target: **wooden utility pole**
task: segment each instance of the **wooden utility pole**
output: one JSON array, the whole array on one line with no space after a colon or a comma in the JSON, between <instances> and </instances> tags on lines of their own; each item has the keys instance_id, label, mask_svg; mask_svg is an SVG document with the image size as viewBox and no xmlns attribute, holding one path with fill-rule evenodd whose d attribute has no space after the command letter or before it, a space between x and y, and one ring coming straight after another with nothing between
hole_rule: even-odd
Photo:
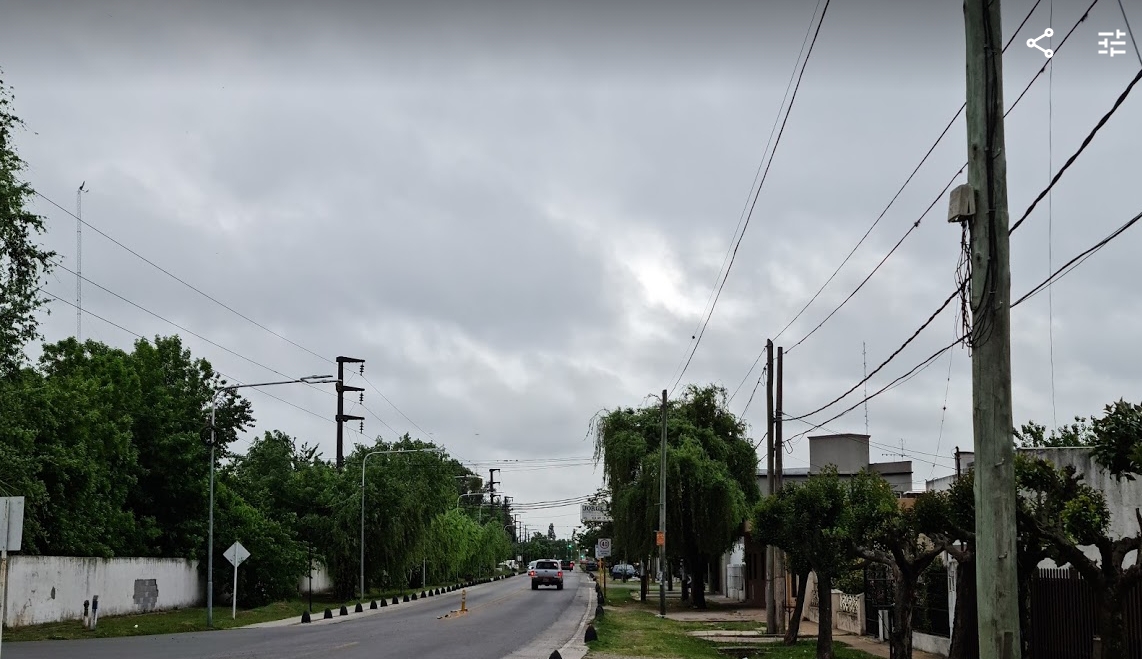
<instances>
[{"instance_id":1,"label":"wooden utility pole","mask_svg":"<svg viewBox=\"0 0 1142 659\"><path fill-rule=\"evenodd\" d=\"M970 236L970 284L974 446L975 450L976 572L980 659L1017 659L1020 654L1016 541L1014 458L1010 339L1010 255L1002 85L1001 0L965 0L968 163L968 188L953 192L949 220L967 222Z\"/></svg>"},{"instance_id":2,"label":"wooden utility pole","mask_svg":"<svg viewBox=\"0 0 1142 659\"><path fill-rule=\"evenodd\" d=\"M783 486L783 455L784 451L782 422L783 412L783 348L778 347L776 365L776 382L775 411L773 423L774 431L774 494L779 493ZM779 610L777 617L777 625L773 633L784 634L786 627L785 607L786 601L786 569L784 552L779 549L774 549L774 588L775 608Z\"/></svg>"},{"instance_id":3,"label":"wooden utility pole","mask_svg":"<svg viewBox=\"0 0 1142 659\"><path fill-rule=\"evenodd\" d=\"M767 340L766 347L766 391L767 413L767 483L766 496L772 496L776 493L774 444L775 428L774 405L774 369L773 344L772 340ZM774 575L776 571L775 558L775 549L767 544L766 548L765 579L765 591L766 627L767 633L771 633L778 628L778 618L776 608L775 586Z\"/></svg>"}]
</instances>

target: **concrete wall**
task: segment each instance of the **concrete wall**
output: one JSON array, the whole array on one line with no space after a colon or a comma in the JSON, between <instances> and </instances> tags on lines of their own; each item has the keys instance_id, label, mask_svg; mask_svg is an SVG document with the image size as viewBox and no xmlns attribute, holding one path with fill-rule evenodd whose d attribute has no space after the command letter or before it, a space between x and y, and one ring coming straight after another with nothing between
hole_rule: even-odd
<instances>
[{"instance_id":1,"label":"concrete wall","mask_svg":"<svg viewBox=\"0 0 1142 659\"><path fill-rule=\"evenodd\" d=\"M856 473L868 466L869 462L869 436L853 434L839 434L824 436L809 436L811 473L818 473L824 465L835 465L840 473Z\"/></svg>"},{"instance_id":2,"label":"concrete wall","mask_svg":"<svg viewBox=\"0 0 1142 659\"><path fill-rule=\"evenodd\" d=\"M331 592L333 588L333 582L332 577L326 567L316 563L311 573L312 577L312 584L313 592L318 594ZM304 594L309 592L310 584L309 576L302 576L298 582L298 588L299 592Z\"/></svg>"},{"instance_id":3,"label":"concrete wall","mask_svg":"<svg viewBox=\"0 0 1142 659\"><path fill-rule=\"evenodd\" d=\"M1063 447L1057 448L1022 449L1020 453L1044 459L1060 467L1073 466L1083 477L1083 482L1102 492L1105 497L1110 516L1109 535L1113 540L1140 533L1134 510L1142 508L1142 480L1129 481L1125 479L1118 481L1093 459L1092 449L1083 447ZM1086 546L1081 548L1088 557L1101 562L1100 554L1094 546ZM1041 563L1040 567L1054 568L1056 563L1048 559ZM1133 551L1123 564L1129 565L1134 563Z\"/></svg>"},{"instance_id":4,"label":"concrete wall","mask_svg":"<svg viewBox=\"0 0 1142 659\"><path fill-rule=\"evenodd\" d=\"M914 650L919 650L945 657L948 656L950 649L950 638L926 634L918 632L913 632L913 646Z\"/></svg>"},{"instance_id":5,"label":"concrete wall","mask_svg":"<svg viewBox=\"0 0 1142 659\"><path fill-rule=\"evenodd\" d=\"M96 558L29 556L10 556L7 599L4 609L4 623L10 627L82 619L84 601L99 595L99 616L119 615L203 605L205 597L205 590L195 561L179 559L125 558L102 559Z\"/></svg>"},{"instance_id":6,"label":"concrete wall","mask_svg":"<svg viewBox=\"0 0 1142 659\"><path fill-rule=\"evenodd\" d=\"M864 622L864 596L845 594L834 590L833 595L834 619L834 628L859 635L863 632Z\"/></svg>"}]
</instances>

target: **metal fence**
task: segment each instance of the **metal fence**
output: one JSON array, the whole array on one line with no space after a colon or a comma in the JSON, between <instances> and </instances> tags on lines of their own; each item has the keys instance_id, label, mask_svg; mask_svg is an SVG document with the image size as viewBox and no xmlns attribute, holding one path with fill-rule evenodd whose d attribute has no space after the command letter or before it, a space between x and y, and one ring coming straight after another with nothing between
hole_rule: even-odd
<instances>
[{"instance_id":1,"label":"metal fence","mask_svg":"<svg viewBox=\"0 0 1142 659\"><path fill-rule=\"evenodd\" d=\"M1093 655L1093 640L1097 632L1097 604L1093 590L1073 569L1042 569L1032 578L1030 592L1032 617L1030 629L1032 656L1038 659L1091 659ZM1127 651L1123 659L1142 659L1142 588L1136 586L1126 598L1124 615L1127 640Z\"/></svg>"},{"instance_id":2,"label":"metal fence","mask_svg":"<svg viewBox=\"0 0 1142 659\"><path fill-rule=\"evenodd\" d=\"M921 576L917 590L917 600L913 615L913 631L949 638L951 629L951 616L949 610L949 578L947 566L937 559Z\"/></svg>"}]
</instances>

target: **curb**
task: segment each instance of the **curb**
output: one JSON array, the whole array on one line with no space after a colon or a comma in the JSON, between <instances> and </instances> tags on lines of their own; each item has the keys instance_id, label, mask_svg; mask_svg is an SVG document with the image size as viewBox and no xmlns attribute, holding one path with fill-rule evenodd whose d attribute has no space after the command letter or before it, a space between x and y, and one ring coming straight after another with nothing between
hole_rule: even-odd
<instances>
[{"instance_id":1,"label":"curb","mask_svg":"<svg viewBox=\"0 0 1142 659\"><path fill-rule=\"evenodd\" d=\"M302 623L298 616L276 620L230 628L230 630L301 626L306 627L314 627L347 622L353 620L358 620L380 614L393 608L392 606L369 609L367 603L362 612L343 615L335 615L328 619L321 618L319 613L314 613L311 623ZM459 595L461 590L470 590L494 583L501 580L467 586L460 584L461 588L446 595ZM405 602L415 607L418 603L431 601L436 598L425 597ZM446 594L442 593L439 597L443 598ZM402 606L399 610L408 610Z\"/></svg>"},{"instance_id":2,"label":"curb","mask_svg":"<svg viewBox=\"0 0 1142 659\"><path fill-rule=\"evenodd\" d=\"M588 596L586 609L573 637L557 651L563 659L582 659L587 653L589 649L584 640L586 626L593 620L593 614L595 610L595 597ZM590 580L584 583L581 588L587 587L593 595L594 591L593 587L594 581Z\"/></svg>"}]
</instances>

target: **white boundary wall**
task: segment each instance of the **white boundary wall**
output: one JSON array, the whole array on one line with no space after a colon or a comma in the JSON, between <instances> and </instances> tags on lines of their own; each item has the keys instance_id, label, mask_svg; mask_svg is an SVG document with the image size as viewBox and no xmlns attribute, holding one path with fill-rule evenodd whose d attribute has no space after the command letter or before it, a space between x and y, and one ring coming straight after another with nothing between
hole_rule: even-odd
<instances>
[{"instance_id":1,"label":"white boundary wall","mask_svg":"<svg viewBox=\"0 0 1142 659\"><path fill-rule=\"evenodd\" d=\"M10 555L7 598L4 608L4 624L10 627L82 619L85 601L99 595L99 617L204 605L205 589L198 571L197 561L155 558L95 558Z\"/></svg>"}]
</instances>

